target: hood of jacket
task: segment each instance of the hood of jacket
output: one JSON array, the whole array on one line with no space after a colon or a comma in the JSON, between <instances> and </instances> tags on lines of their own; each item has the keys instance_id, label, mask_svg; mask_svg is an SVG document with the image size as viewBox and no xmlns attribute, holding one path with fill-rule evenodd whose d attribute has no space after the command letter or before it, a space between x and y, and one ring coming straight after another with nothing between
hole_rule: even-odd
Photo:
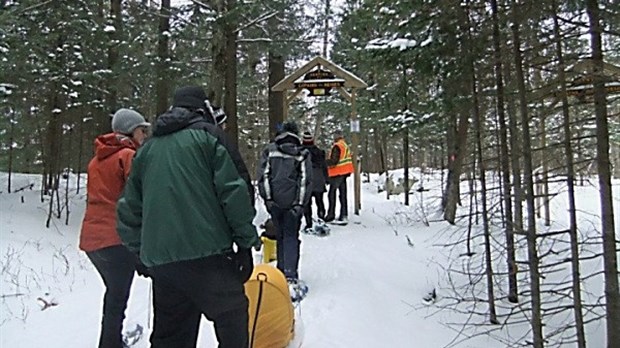
<instances>
[{"instance_id":1,"label":"hood of jacket","mask_svg":"<svg viewBox=\"0 0 620 348\"><path fill-rule=\"evenodd\" d=\"M130 148L136 151L137 146L132 139L126 136L115 133L110 133L98 136L95 140L95 155L99 160L104 159L114 154L124 148Z\"/></svg>"},{"instance_id":2,"label":"hood of jacket","mask_svg":"<svg viewBox=\"0 0 620 348\"><path fill-rule=\"evenodd\" d=\"M155 128L153 132L154 137L170 134L186 128L193 123L203 121L207 121L207 119L201 115L188 109L179 107L173 107L158 117L155 123Z\"/></svg>"},{"instance_id":3,"label":"hood of jacket","mask_svg":"<svg viewBox=\"0 0 620 348\"><path fill-rule=\"evenodd\" d=\"M296 134L288 132L284 132L277 135L274 140L274 143L278 150L286 154L295 156L300 155L303 149L300 138Z\"/></svg>"}]
</instances>

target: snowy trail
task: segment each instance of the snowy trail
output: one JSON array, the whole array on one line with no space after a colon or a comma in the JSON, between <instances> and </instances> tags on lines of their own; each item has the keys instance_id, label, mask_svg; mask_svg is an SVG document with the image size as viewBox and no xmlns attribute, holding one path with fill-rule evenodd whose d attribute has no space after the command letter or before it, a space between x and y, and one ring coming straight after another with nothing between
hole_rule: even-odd
<instances>
[{"instance_id":1,"label":"snowy trail","mask_svg":"<svg viewBox=\"0 0 620 348\"><path fill-rule=\"evenodd\" d=\"M437 308L423 304L422 298L446 278L440 266L447 266L447 255L452 252L452 261L461 262L458 256L464 249L463 244L448 248L440 246L464 231L439 220L433 211L440 188L438 178L430 178L425 183L424 200L418 192L413 194L410 208L402 205L403 195L386 200L384 193L377 193L374 182L362 185L362 210L359 218L350 213L348 226L332 226L328 238L302 234L300 276L309 284L310 292L299 308L303 323L303 348L400 348L411 347L440 348L451 342L458 333L444 325L450 322L462 323L464 317L447 310L436 313ZM71 195L71 213L69 225L64 225L64 219L54 219L50 229L44 227L48 202L41 202L37 188L32 191L0 195L0 258L2 262L0 312L0 347L23 348L41 347L58 348L95 347L97 343L103 291L101 280L84 254L77 249L77 242L85 204L83 192ZM134 328L137 323L144 327L144 337L133 347L148 348L150 304L149 280L136 276L127 309L126 328ZM584 229L597 225L598 198L596 188L581 187L579 206L586 211L580 215ZM197 347L207 348L216 346L211 323L203 320ZM454 348L506 346L486 336L457 344ZM602 346L602 321L588 327L588 341L592 347ZM41 182L39 175L20 175L15 178L15 186ZM565 203L558 199L553 210L561 225L565 216ZM59 304L42 311L37 298L49 296ZM597 295L602 293L602 281L591 281L583 287ZM582 270L592 272L601 268L599 259L583 264ZM261 203L255 223L258 227L268 217ZM424 210L432 222L429 227L421 223L421 201L426 205ZM349 181L349 202L353 202L352 180ZM620 203L614 209L620 226ZM620 182L614 188L615 197L620 197ZM0 184L5 183L6 175L0 172ZM438 298L445 294L440 285ZM474 244L473 248L480 252L480 245Z\"/></svg>"}]
</instances>

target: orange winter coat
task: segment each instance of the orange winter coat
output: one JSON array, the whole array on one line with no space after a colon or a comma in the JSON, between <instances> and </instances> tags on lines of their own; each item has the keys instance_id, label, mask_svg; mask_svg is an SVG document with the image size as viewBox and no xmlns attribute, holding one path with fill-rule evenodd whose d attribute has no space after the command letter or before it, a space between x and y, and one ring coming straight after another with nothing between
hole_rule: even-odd
<instances>
[{"instance_id":1,"label":"orange winter coat","mask_svg":"<svg viewBox=\"0 0 620 348\"><path fill-rule=\"evenodd\" d=\"M80 235L80 249L89 252L116 245L120 245L121 241L116 229L116 205L129 174L133 157L136 151L136 144L128 137L114 133L109 133L95 138L95 155L88 165L87 204Z\"/></svg>"}]
</instances>

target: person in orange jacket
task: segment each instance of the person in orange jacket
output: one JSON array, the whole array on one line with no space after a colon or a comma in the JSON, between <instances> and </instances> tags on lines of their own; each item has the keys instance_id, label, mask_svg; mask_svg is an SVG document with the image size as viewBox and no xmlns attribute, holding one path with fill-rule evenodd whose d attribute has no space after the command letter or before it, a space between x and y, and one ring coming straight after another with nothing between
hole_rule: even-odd
<instances>
[{"instance_id":1,"label":"person in orange jacket","mask_svg":"<svg viewBox=\"0 0 620 348\"><path fill-rule=\"evenodd\" d=\"M347 184L346 180L354 170L351 153L349 147L345 141L344 136L341 130L334 131L334 143L326 161L329 179L328 180L329 186L328 197L329 205L327 214L324 221L336 224L346 225L348 221L347 190ZM337 221L335 221L336 191L339 190L340 214Z\"/></svg>"},{"instance_id":2,"label":"person in orange jacket","mask_svg":"<svg viewBox=\"0 0 620 348\"><path fill-rule=\"evenodd\" d=\"M84 251L95 267L101 277L106 289L103 301L103 311L99 344L98 348L123 348L122 326L130 290L135 271L144 275L145 271L134 254L123 245L117 231L116 205L129 175L134 154L145 139L150 125L138 112L127 109L119 109L112 118L112 133L101 135L95 139L95 156L88 164L87 205L81 228L79 248Z\"/></svg>"}]
</instances>

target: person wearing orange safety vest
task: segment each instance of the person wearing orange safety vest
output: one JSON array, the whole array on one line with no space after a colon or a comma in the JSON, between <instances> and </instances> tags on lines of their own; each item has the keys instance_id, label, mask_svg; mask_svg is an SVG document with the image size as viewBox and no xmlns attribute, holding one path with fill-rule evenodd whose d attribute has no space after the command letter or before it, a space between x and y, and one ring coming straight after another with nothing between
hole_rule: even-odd
<instances>
[{"instance_id":1,"label":"person wearing orange safety vest","mask_svg":"<svg viewBox=\"0 0 620 348\"><path fill-rule=\"evenodd\" d=\"M346 225L348 221L347 190L347 184L346 179L354 170L350 148L345 141L342 131L338 130L334 132L334 144L326 160L328 171L328 180L329 186L328 197L329 205L327 214L324 221L342 225ZM335 222L336 193L337 189L339 191L340 215Z\"/></svg>"}]
</instances>

